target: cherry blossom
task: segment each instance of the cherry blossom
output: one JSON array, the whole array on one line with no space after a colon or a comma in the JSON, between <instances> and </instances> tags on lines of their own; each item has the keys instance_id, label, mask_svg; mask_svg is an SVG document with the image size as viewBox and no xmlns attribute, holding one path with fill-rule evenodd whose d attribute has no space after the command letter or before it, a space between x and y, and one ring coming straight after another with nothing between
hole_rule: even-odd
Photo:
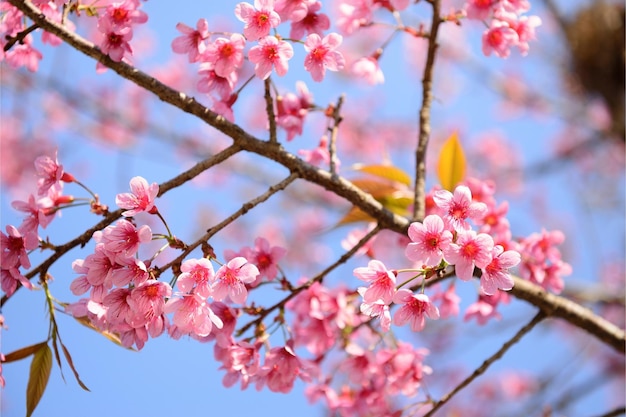
<instances>
[{"instance_id":1,"label":"cherry blossom","mask_svg":"<svg viewBox=\"0 0 626 417\"><path fill-rule=\"evenodd\" d=\"M319 82L323 80L327 69L331 71L338 71L344 68L345 62L343 55L336 50L342 42L342 36L335 33L331 33L322 38L316 33L309 34L305 41L304 47L308 54L305 58L304 65L305 69L311 73L313 80Z\"/></svg>"},{"instance_id":2,"label":"cherry blossom","mask_svg":"<svg viewBox=\"0 0 626 417\"><path fill-rule=\"evenodd\" d=\"M222 301L227 297L235 303L241 304L245 303L247 296L247 290L244 284L248 284L254 281L259 274L258 268L254 265L250 263L243 257L235 257L226 264L220 267L215 275L213 287L213 298L217 301Z\"/></svg>"},{"instance_id":3,"label":"cherry blossom","mask_svg":"<svg viewBox=\"0 0 626 417\"><path fill-rule=\"evenodd\" d=\"M103 20L99 23L100 39L99 46L103 53L108 54L113 61L119 62L133 54L133 50L129 42L133 37L133 33L131 27L127 26L117 28L112 26L109 20Z\"/></svg>"},{"instance_id":4,"label":"cherry blossom","mask_svg":"<svg viewBox=\"0 0 626 417\"><path fill-rule=\"evenodd\" d=\"M304 19L312 5L316 4L316 0L276 0L275 5L275 10L279 15L282 21L290 20L294 22L300 21Z\"/></svg>"},{"instance_id":5,"label":"cherry blossom","mask_svg":"<svg viewBox=\"0 0 626 417\"><path fill-rule=\"evenodd\" d=\"M198 294L185 294L182 298L174 297L170 298L165 305L164 310L165 313L174 313L172 321L174 328L170 329L170 333L179 336L183 334L191 334L201 337L205 337L210 334L214 326L221 328L223 324L221 320L211 309L204 299Z\"/></svg>"},{"instance_id":6,"label":"cherry blossom","mask_svg":"<svg viewBox=\"0 0 626 417\"><path fill-rule=\"evenodd\" d=\"M121 193L116 195L116 203L120 208L127 209L121 214L124 216L131 217L141 212L147 212L153 214L157 212L157 208L154 204L154 201L159 191L159 186L155 183L149 184L143 177L137 176L131 179L130 182L131 193Z\"/></svg>"},{"instance_id":7,"label":"cherry blossom","mask_svg":"<svg viewBox=\"0 0 626 417\"><path fill-rule=\"evenodd\" d=\"M435 320L439 318L440 314L438 308L434 306L426 294L413 294L410 290L404 289L399 289L393 297L393 302L402 305L395 313L393 319L393 323L400 326L409 323L413 331L420 331L424 329L426 317Z\"/></svg>"},{"instance_id":8,"label":"cherry blossom","mask_svg":"<svg viewBox=\"0 0 626 417\"><path fill-rule=\"evenodd\" d=\"M227 77L234 71L242 66L244 58L243 51L246 41L242 35L238 34L232 34L229 39L221 37L208 46L207 50L203 59L214 63L214 69L217 75L223 77Z\"/></svg>"},{"instance_id":9,"label":"cherry blossom","mask_svg":"<svg viewBox=\"0 0 626 417\"><path fill-rule=\"evenodd\" d=\"M389 331L391 323L391 315L389 305L380 298L370 302L365 301L361 303L360 308L360 312L370 317L379 317L381 325L381 329L385 332ZM361 297L365 298L366 287L359 287L358 292L361 296Z\"/></svg>"},{"instance_id":10,"label":"cherry blossom","mask_svg":"<svg viewBox=\"0 0 626 417\"><path fill-rule=\"evenodd\" d=\"M508 269L519 264L521 258L519 253L511 250L505 252L502 246L496 245L493 249L491 262L482 269L483 271L480 282L481 289L485 295L493 295L499 289L507 291L513 288L514 283L508 271Z\"/></svg>"},{"instance_id":11,"label":"cherry blossom","mask_svg":"<svg viewBox=\"0 0 626 417\"><path fill-rule=\"evenodd\" d=\"M255 240L255 246L245 251L245 257L259 269L259 278L265 277L269 280L276 278L278 271L278 261L284 257L287 252L285 248L278 246L271 246L267 239L258 236Z\"/></svg>"},{"instance_id":12,"label":"cherry blossom","mask_svg":"<svg viewBox=\"0 0 626 417\"><path fill-rule=\"evenodd\" d=\"M405 255L411 260L427 266L437 266L442 261L444 252L448 248L452 241L452 233L448 230L444 230L444 223L440 216L434 215L427 215L422 223L416 222L411 224L408 231L408 235L412 242L406 248Z\"/></svg>"},{"instance_id":13,"label":"cherry blossom","mask_svg":"<svg viewBox=\"0 0 626 417\"><path fill-rule=\"evenodd\" d=\"M308 10L303 18L296 20L297 19L292 19L290 34L290 39L300 39L307 34L315 33L322 36L324 32L330 28L330 19L325 13L319 13L322 6L321 2L313 0L309 2Z\"/></svg>"},{"instance_id":14,"label":"cherry blossom","mask_svg":"<svg viewBox=\"0 0 626 417\"><path fill-rule=\"evenodd\" d=\"M188 259L183 262L180 269L182 272L178 277L176 284L181 291L188 293L192 291L205 298L207 298L212 294L211 285L214 279L214 271L212 263L207 258L203 258L199 259Z\"/></svg>"},{"instance_id":15,"label":"cherry blossom","mask_svg":"<svg viewBox=\"0 0 626 417\"><path fill-rule=\"evenodd\" d=\"M369 283L370 285L363 294L364 302L370 304L377 300L382 300L385 304L389 304L393 298L396 291L396 276L393 271L387 269L381 261L375 260L370 260L367 267L357 267L353 272L357 278Z\"/></svg>"},{"instance_id":16,"label":"cherry blossom","mask_svg":"<svg viewBox=\"0 0 626 417\"><path fill-rule=\"evenodd\" d=\"M379 65L378 58L369 56L371 57L364 57L360 58L353 63L351 67L351 72L358 77L364 79L369 85L384 84L384 75Z\"/></svg>"},{"instance_id":17,"label":"cherry blossom","mask_svg":"<svg viewBox=\"0 0 626 417\"><path fill-rule=\"evenodd\" d=\"M273 36L267 36L259 40L259 44L251 48L248 54L249 61L255 64L255 74L260 78L264 80L269 77L273 67L276 71L279 76L283 76L287 73L288 67L288 60L293 57L293 49L290 44Z\"/></svg>"},{"instance_id":18,"label":"cherry blossom","mask_svg":"<svg viewBox=\"0 0 626 417\"><path fill-rule=\"evenodd\" d=\"M274 0L254 0L254 6L245 2L238 3L235 8L235 16L241 21L245 23L243 33L246 38L250 41L258 40L269 35L271 29L277 27L281 21L279 14L274 9Z\"/></svg>"},{"instance_id":19,"label":"cherry blossom","mask_svg":"<svg viewBox=\"0 0 626 417\"><path fill-rule=\"evenodd\" d=\"M71 182L75 179L69 174L64 172L63 166L59 164L56 155L52 158L49 156L45 155L38 157L35 161L35 169L39 177L38 182L38 195L42 196L47 194L48 190L56 184L60 183L62 181Z\"/></svg>"},{"instance_id":20,"label":"cherry blossom","mask_svg":"<svg viewBox=\"0 0 626 417\"><path fill-rule=\"evenodd\" d=\"M130 222L124 219L120 219L115 226L107 226L102 232L100 241L104 244L104 249L109 252L114 256L120 256L121 258L134 256L137 252L140 245L151 241L152 237L152 233L150 227L146 225L137 228Z\"/></svg>"},{"instance_id":21,"label":"cherry blossom","mask_svg":"<svg viewBox=\"0 0 626 417\"><path fill-rule=\"evenodd\" d=\"M265 384L273 392L289 393L293 388L296 377L306 381L310 381L311 374L314 370L313 364L311 364L307 361L299 358L295 353L293 349L293 341L289 340L284 347L275 347L270 350L266 357L263 365L257 374L256 383L257 390L260 390Z\"/></svg>"},{"instance_id":22,"label":"cherry blossom","mask_svg":"<svg viewBox=\"0 0 626 417\"><path fill-rule=\"evenodd\" d=\"M494 243L492 237L483 233L477 234L475 231L472 230L459 234L456 242L451 244L444 252L444 256L447 262L455 266L456 275L461 279L467 281L471 279L473 275L474 267L484 268L491 262Z\"/></svg>"},{"instance_id":23,"label":"cherry blossom","mask_svg":"<svg viewBox=\"0 0 626 417\"><path fill-rule=\"evenodd\" d=\"M456 187L453 194L447 190L439 190L434 193L433 199L445 223L446 227L459 232L470 230L471 226L465 219L477 220L483 217L487 211L487 207L485 203L472 201L472 194L469 188L465 185L461 185Z\"/></svg>"},{"instance_id":24,"label":"cherry blossom","mask_svg":"<svg viewBox=\"0 0 626 417\"><path fill-rule=\"evenodd\" d=\"M251 344L245 341L241 341L225 347L218 344L215 345L214 350L215 358L222 363L221 369L227 370L223 378L223 382L224 386L229 387L233 386L238 380L241 380L241 389L246 389L257 373L260 367L260 356L259 351L261 343Z\"/></svg>"},{"instance_id":25,"label":"cherry blossom","mask_svg":"<svg viewBox=\"0 0 626 417\"><path fill-rule=\"evenodd\" d=\"M2 268L6 269L13 268L17 268L21 267L26 269L30 268L31 264L26 251L25 240L16 227L7 224L6 229L7 235L0 231L0 238L1 260Z\"/></svg>"},{"instance_id":26,"label":"cherry blossom","mask_svg":"<svg viewBox=\"0 0 626 417\"><path fill-rule=\"evenodd\" d=\"M19 272L18 268L12 267L7 268L3 265L0 269L0 287L7 296L11 296L15 292L17 288L18 282L24 287L28 289L33 289L33 286L31 282Z\"/></svg>"},{"instance_id":27,"label":"cherry blossom","mask_svg":"<svg viewBox=\"0 0 626 417\"><path fill-rule=\"evenodd\" d=\"M207 47L205 40L209 38L210 34L208 28L208 23L206 19L200 18L196 25L196 30L182 23L177 23L176 28L182 35L174 39L171 44L172 49L175 53L182 54L188 54L188 59L190 63L198 61L201 55L205 53Z\"/></svg>"},{"instance_id":28,"label":"cherry blossom","mask_svg":"<svg viewBox=\"0 0 626 417\"><path fill-rule=\"evenodd\" d=\"M485 56L489 56L492 52L500 58L507 58L510 54L510 47L518 45L519 39L518 33L505 22L497 20L493 20L490 28L484 31L482 39L482 50Z\"/></svg>"}]
</instances>

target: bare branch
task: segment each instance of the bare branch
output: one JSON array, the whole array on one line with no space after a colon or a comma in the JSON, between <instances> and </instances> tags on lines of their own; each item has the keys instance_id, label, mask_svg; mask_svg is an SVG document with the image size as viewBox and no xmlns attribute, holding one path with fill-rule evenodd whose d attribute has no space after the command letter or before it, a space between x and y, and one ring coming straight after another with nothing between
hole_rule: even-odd
<instances>
[{"instance_id":1,"label":"bare branch","mask_svg":"<svg viewBox=\"0 0 626 417\"><path fill-rule=\"evenodd\" d=\"M430 417L431 416L444 405L455 395L461 390L486 371L493 363L499 359L516 343L547 316L541 311L539 311L528 324L523 327L495 353L483 362L483 364L478 368L468 377L447 394L442 397L439 401L435 403L432 409L423 416L425 417Z\"/></svg>"},{"instance_id":2,"label":"bare branch","mask_svg":"<svg viewBox=\"0 0 626 417\"><path fill-rule=\"evenodd\" d=\"M264 81L264 85L265 89L264 95L266 103L266 110L268 118L270 136L269 141L275 144L277 143L277 129L275 116L274 111L274 105L271 94L270 87L270 80L269 78Z\"/></svg>"},{"instance_id":3,"label":"bare branch","mask_svg":"<svg viewBox=\"0 0 626 417\"><path fill-rule=\"evenodd\" d=\"M439 26L442 21L440 15L441 0L434 0L430 2L433 8L433 10L427 55L422 82L422 104L419 113L419 133L418 144L416 148L415 159L416 165L414 191L414 202L413 219L420 222L425 216L425 204L426 164L426 152L431 131L430 120L430 110L433 97L432 91L434 67L436 52L438 48L437 37Z\"/></svg>"}]
</instances>

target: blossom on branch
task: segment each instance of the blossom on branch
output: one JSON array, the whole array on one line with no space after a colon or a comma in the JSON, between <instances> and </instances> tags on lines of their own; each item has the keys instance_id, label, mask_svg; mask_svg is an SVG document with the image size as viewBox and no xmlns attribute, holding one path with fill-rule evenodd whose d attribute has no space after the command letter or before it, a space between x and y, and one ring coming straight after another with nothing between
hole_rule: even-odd
<instances>
[{"instance_id":1,"label":"blossom on branch","mask_svg":"<svg viewBox=\"0 0 626 417\"><path fill-rule=\"evenodd\" d=\"M316 32L307 36L304 47L308 54L305 58L304 65L305 69L311 73L313 80L319 82L323 80L327 69L331 71L338 71L344 68L345 60L342 54L336 50L342 42L342 36L335 33L331 33L322 38Z\"/></svg>"},{"instance_id":2,"label":"blossom on branch","mask_svg":"<svg viewBox=\"0 0 626 417\"><path fill-rule=\"evenodd\" d=\"M121 193L116 195L116 203L120 208L127 209L121 214L124 216L131 217L141 212L147 212L154 215L158 210L154 203L154 201L159 191L159 186L155 183L149 184L143 177L137 176L131 179L130 182L131 193Z\"/></svg>"},{"instance_id":3,"label":"blossom on branch","mask_svg":"<svg viewBox=\"0 0 626 417\"><path fill-rule=\"evenodd\" d=\"M284 76L288 70L288 60L292 58L294 53L293 48L290 44L273 36L267 36L260 39L258 44L250 49L248 55L249 61L255 64L255 74L260 78L264 80L269 77L273 67L276 71L279 76Z\"/></svg>"}]
</instances>

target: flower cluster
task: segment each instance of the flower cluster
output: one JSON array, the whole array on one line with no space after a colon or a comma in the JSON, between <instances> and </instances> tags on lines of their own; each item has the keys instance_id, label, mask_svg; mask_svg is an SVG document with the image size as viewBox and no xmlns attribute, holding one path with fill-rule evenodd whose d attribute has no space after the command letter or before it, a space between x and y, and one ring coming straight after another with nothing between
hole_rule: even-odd
<instances>
[{"instance_id":1,"label":"flower cluster","mask_svg":"<svg viewBox=\"0 0 626 417\"><path fill-rule=\"evenodd\" d=\"M484 21L488 27L484 32L482 38L482 51L488 57L492 52L499 57L506 58L510 55L511 47L517 47L522 55L526 55L529 50L529 41L535 40L535 28L541 25L541 19L536 16L523 15L530 10L530 3L526 0L468 0L465 6L466 17Z\"/></svg>"},{"instance_id":2,"label":"flower cluster","mask_svg":"<svg viewBox=\"0 0 626 417\"><path fill-rule=\"evenodd\" d=\"M490 204L474 199L468 185L459 185L454 191L438 190L432 194L433 207L423 221L411 223L408 232L410 242L406 247L405 256L419 268L397 271L390 270L379 260L371 260L367 267L355 268L354 273L356 277L368 283L368 287L358 288L363 300L361 311L370 317L379 317L383 331L389 330L391 322L397 325L409 323L413 331L420 331L425 327L425 318L438 319L442 314L423 290L426 280L439 272L443 272L448 265L454 265L456 277L464 281L472 280L475 268L480 269L480 291L483 296L493 296L498 294L498 290L510 290L514 284L508 270L520 263L520 254L514 250L505 250L503 246L495 243L492 235L480 230L473 230L471 223L484 225L483 230L489 230L507 236L506 232L496 228L496 224L509 224L497 219L495 205L488 197L488 189L483 189L483 196ZM399 288L419 277L423 277L421 292L415 293L407 288ZM454 303L448 304L455 294L438 295L445 300L446 314L458 307ZM414 272L414 277L398 285L396 276L400 272ZM401 305L391 319L390 307L393 303ZM491 220L486 220L488 214L492 216ZM474 181L473 186L482 185Z\"/></svg>"},{"instance_id":3,"label":"flower cluster","mask_svg":"<svg viewBox=\"0 0 626 417\"><path fill-rule=\"evenodd\" d=\"M103 53L108 54L113 61L119 62L123 60L130 61L133 51L130 42L133 36L133 25L142 24L147 22L148 18L147 14L139 9L141 2L138 0L125 0L120 2L115 2L110 4L100 11L97 24L99 36L99 40L98 44Z\"/></svg>"},{"instance_id":4,"label":"flower cluster","mask_svg":"<svg viewBox=\"0 0 626 417\"><path fill-rule=\"evenodd\" d=\"M1 288L7 295L11 295L17 288L18 282L27 288L32 288L32 284L20 273L20 268L30 269L30 262L27 251L31 251L39 247L40 240L39 233L39 227L46 228L54 218L59 208L74 201L74 197L70 195L63 195L63 184L67 182L75 182L74 177L63 169L62 165L58 163L56 156L52 157L44 155L37 158L34 163L37 176L37 197L33 194L29 195L28 201L17 200L12 202L12 207L17 210L23 212L27 215L19 226L6 225L6 234L1 232L0 248L2 252L2 259L0 268L1 280Z\"/></svg>"}]
</instances>

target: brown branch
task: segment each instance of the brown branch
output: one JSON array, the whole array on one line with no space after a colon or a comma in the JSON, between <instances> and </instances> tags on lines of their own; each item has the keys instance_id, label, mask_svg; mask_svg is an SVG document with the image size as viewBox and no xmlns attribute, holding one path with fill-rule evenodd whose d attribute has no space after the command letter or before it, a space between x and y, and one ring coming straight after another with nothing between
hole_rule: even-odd
<instances>
[{"instance_id":1,"label":"brown branch","mask_svg":"<svg viewBox=\"0 0 626 417\"><path fill-rule=\"evenodd\" d=\"M159 99L195 116L233 139L241 149L261 155L282 165L301 178L318 185L350 202L377 220L380 227L404 234L409 227L409 220L388 211L369 194L365 193L344 178L337 176L333 177L330 173L306 163L278 145L269 144L250 135L239 127L213 112L195 100L173 89L126 63L113 61L92 43L77 35L68 31L65 27L47 20L29 0L6 0L19 9L43 29L57 36L76 49L99 61L125 78L156 95ZM519 278L514 278L515 286L511 294L541 308L547 315L562 318L575 327L580 327L620 352L624 353L626 349L624 331L588 310L566 299L546 292L538 286ZM433 15L435 30L440 22L437 12ZM435 44L431 43L428 49L433 49L428 55L434 55ZM433 6L437 6L440 0L432 0ZM417 199L417 203L423 204L423 200ZM435 39L432 32L431 37Z\"/></svg>"},{"instance_id":2,"label":"brown branch","mask_svg":"<svg viewBox=\"0 0 626 417\"><path fill-rule=\"evenodd\" d=\"M292 290L288 295L278 302L262 311L256 319L247 323L238 330L236 334L239 336L251 327L259 325L268 314L277 309L284 307L284 305L302 291L311 287L314 283L323 281L324 277L337 267L344 263L381 230L380 226L378 225L369 232L355 244L355 246L341 256L337 261L326 268L321 272L300 286Z\"/></svg>"},{"instance_id":3,"label":"brown branch","mask_svg":"<svg viewBox=\"0 0 626 417\"><path fill-rule=\"evenodd\" d=\"M269 78L264 81L265 92L266 110L268 118L270 138L269 139L270 142L276 144L277 142L277 129L275 116L274 109L274 104L271 96L270 87L270 80Z\"/></svg>"},{"instance_id":4,"label":"brown branch","mask_svg":"<svg viewBox=\"0 0 626 417\"><path fill-rule=\"evenodd\" d=\"M626 407L624 406L620 406L615 409L608 412L597 417L614 417L621 416L625 414L626 414Z\"/></svg>"},{"instance_id":5,"label":"brown branch","mask_svg":"<svg viewBox=\"0 0 626 417\"><path fill-rule=\"evenodd\" d=\"M328 145L329 149L329 156L330 160L329 164L329 168L331 175L336 175L336 142L338 134L339 126L342 120L341 113L341 108L345 99L345 95L343 93L339 98L336 105L334 106L332 115L333 119L333 125L330 129L330 136Z\"/></svg>"},{"instance_id":6,"label":"brown branch","mask_svg":"<svg viewBox=\"0 0 626 417\"><path fill-rule=\"evenodd\" d=\"M5 45L3 49L6 52L10 50L16 43L22 44L27 35L40 27L36 24L34 24L29 27L18 33L14 36L6 36L7 43Z\"/></svg>"},{"instance_id":7,"label":"brown branch","mask_svg":"<svg viewBox=\"0 0 626 417\"><path fill-rule=\"evenodd\" d=\"M442 21L440 15L441 0L431 0L433 10L427 55L422 82L422 104L419 113L419 135L415 155L415 161L416 165L414 191L414 197L413 220L420 221L425 217L426 155L428 143L431 131L430 120L430 112L433 96L432 89L435 58L438 47L437 38L439 26Z\"/></svg>"},{"instance_id":8,"label":"brown branch","mask_svg":"<svg viewBox=\"0 0 626 417\"><path fill-rule=\"evenodd\" d=\"M155 273L155 277L158 277L161 273L170 268L174 265L179 263L195 249L203 243L207 241L221 230L259 204L265 201L274 194L286 188L291 183L298 178L297 174L293 173L282 181L272 186L263 194L243 204L241 208L235 212L218 224L208 229L206 233L192 244L186 247L184 251L176 258L158 269Z\"/></svg>"},{"instance_id":9,"label":"brown branch","mask_svg":"<svg viewBox=\"0 0 626 417\"><path fill-rule=\"evenodd\" d=\"M499 359L516 343L520 341L522 337L532 330L535 326L543 320L546 316L543 311L539 311L533 318L532 320L523 327L495 353L484 361L481 366L476 369L473 373L459 384L447 394L442 397L439 401L435 403L432 409L423 416L425 417L431 417L439 409L444 405L455 395L479 376L483 374L493 363Z\"/></svg>"}]
</instances>

